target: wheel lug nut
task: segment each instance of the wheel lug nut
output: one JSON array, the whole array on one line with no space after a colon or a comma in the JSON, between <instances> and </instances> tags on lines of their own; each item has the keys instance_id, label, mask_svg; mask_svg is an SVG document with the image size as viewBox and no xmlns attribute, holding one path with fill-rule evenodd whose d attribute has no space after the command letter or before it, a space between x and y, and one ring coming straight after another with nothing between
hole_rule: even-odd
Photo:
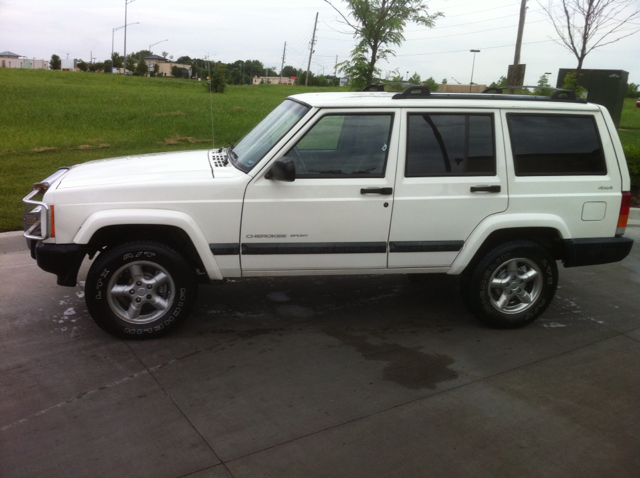
<instances>
[{"instance_id":1,"label":"wheel lug nut","mask_svg":"<svg viewBox=\"0 0 640 478\"><path fill-rule=\"evenodd\" d=\"M150 294L146 296L147 301L148 300L151 300L152 298L152 294L151 296Z\"/></svg>"},{"instance_id":2,"label":"wheel lug nut","mask_svg":"<svg viewBox=\"0 0 640 478\"><path fill-rule=\"evenodd\" d=\"M141 281L137 281L136 284L136 285L140 286L142 284Z\"/></svg>"},{"instance_id":3,"label":"wheel lug nut","mask_svg":"<svg viewBox=\"0 0 640 478\"><path fill-rule=\"evenodd\" d=\"M150 284L149 283L146 287L148 288L146 289L152 289L152 285Z\"/></svg>"},{"instance_id":4,"label":"wheel lug nut","mask_svg":"<svg viewBox=\"0 0 640 478\"><path fill-rule=\"evenodd\" d=\"M136 298L136 302L139 303L141 302L141 299L140 298Z\"/></svg>"},{"instance_id":5,"label":"wheel lug nut","mask_svg":"<svg viewBox=\"0 0 640 478\"><path fill-rule=\"evenodd\" d=\"M132 289L128 292L132 295L135 293L135 290Z\"/></svg>"}]
</instances>

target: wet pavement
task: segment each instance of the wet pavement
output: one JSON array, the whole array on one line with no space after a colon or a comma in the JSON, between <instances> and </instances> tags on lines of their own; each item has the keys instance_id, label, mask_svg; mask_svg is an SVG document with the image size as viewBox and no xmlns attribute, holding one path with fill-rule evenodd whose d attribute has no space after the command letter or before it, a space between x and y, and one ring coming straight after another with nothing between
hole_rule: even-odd
<instances>
[{"instance_id":1,"label":"wet pavement","mask_svg":"<svg viewBox=\"0 0 640 478\"><path fill-rule=\"evenodd\" d=\"M17 233L0 234L0 476L13 477L370 477L374 476L519 477L637 477L640 464L640 221L627 231L637 241L630 257L618 264L560 270L560 284L555 301L542 318L522 330L500 331L483 327L462 307L456 278L437 275L415 284L403 276L358 276L235 280L217 286L201 286L194 313L179 332L163 339L139 342L116 340L98 329L87 315L82 289L57 287L54 276L38 269Z\"/></svg>"}]
</instances>

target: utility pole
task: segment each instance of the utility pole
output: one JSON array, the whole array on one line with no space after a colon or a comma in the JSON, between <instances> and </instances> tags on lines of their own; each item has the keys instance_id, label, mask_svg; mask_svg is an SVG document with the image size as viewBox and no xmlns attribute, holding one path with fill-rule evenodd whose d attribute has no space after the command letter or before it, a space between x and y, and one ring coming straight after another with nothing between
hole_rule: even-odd
<instances>
[{"instance_id":1,"label":"utility pole","mask_svg":"<svg viewBox=\"0 0 640 478\"><path fill-rule=\"evenodd\" d=\"M336 55L336 60L334 70L334 75L337 79L337 69L338 59L338 55Z\"/></svg>"},{"instance_id":2,"label":"utility pole","mask_svg":"<svg viewBox=\"0 0 640 478\"><path fill-rule=\"evenodd\" d=\"M509 66L507 78L508 78L507 82L509 86L514 86L524 84L524 80L526 65L520 65L520 57L524 26L526 14L526 6L527 0L521 0L520 14L516 45L513 65ZM511 93L513 93L512 89Z\"/></svg>"},{"instance_id":3,"label":"utility pole","mask_svg":"<svg viewBox=\"0 0 640 478\"><path fill-rule=\"evenodd\" d=\"M286 42L285 40L283 54L282 59L282 63L280 73L280 84L282 84L282 69L283 71L286 55Z\"/></svg>"},{"instance_id":4,"label":"utility pole","mask_svg":"<svg viewBox=\"0 0 640 478\"><path fill-rule=\"evenodd\" d=\"M308 64L305 81L305 87L308 86L308 80L312 55L314 51L315 40L315 36L317 24L318 16L318 11L316 14L312 38L310 45L310 53L309 57Z\"/></svg>"},{"instance_id":5,"label":"utility pole","mask_svg":"<svg viewBox=\"0 0 640 478\"><path fill-rule=\"evenodd\" d=\"M126 52L127 26L127 8L128 4L136 0L125 0L125 13L124 34L124 50L123 63L124 61L123 67L124 65L123 72L125 76L127 74L126 63L127 58L126 57Z\"/></svg>"}]
</instances>

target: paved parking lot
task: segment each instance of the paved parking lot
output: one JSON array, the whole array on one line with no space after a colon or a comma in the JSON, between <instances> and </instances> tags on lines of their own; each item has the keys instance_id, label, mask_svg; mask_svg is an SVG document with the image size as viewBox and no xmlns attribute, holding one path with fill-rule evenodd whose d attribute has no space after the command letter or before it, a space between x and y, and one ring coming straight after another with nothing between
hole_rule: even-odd
<instances>
[{"instance_id":1,"label":"paved parking lot","mask_svg":"<svg viewBox=\"0 0 640 478\"><path fill-rule=\"evenodd\" d=\"M438 276L416 285L403 276L369 276L238 280L217 286L202 286L195 312L179 333L160 340L137 342L116 340L95 327L87 314L81 289L57 287L54 276L38 270L17 234L0 234L0 477L238 477L638 477L640 460L640 225L629 226L627 233L637 241L630 257L620 264L561 270L557 299L541 320L521 330L500 331L484 328L461 306L455 277Z\"/></svg>"}]
</instances>

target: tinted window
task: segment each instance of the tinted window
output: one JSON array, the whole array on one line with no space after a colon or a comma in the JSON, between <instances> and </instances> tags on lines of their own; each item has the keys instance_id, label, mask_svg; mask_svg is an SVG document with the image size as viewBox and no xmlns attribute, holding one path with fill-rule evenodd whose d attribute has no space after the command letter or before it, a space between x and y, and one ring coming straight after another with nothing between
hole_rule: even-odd
<instances>
[{"instance_id":1,"label":"tinted window","mask_svg":"<svg viewBox=\"0 0 640 478\"><path fill-rule=\"evenodd\" d=\"M392 114L374 114L364 115L349 114L345 115L324 115L287 154L296 163L296 178L370 177L384 177L393 116Z\"/></svg>"},{"instance_id":2,"label":"tinted window","mask_svg":"<svg viewBox=\"0 0 640 478\"><path fill-rule=\"evenodd\" d=\"M517 176L579 175L606 175L606 166L597 128L593 116L509 114L508 121L515 166Z\"/></svg>"},{"instance_id":3,"label":"tinted window","mask_svg":"<svg viewBox=\"0 0 640 478\"><path fill-rule=\"evenodd\" d=\"M408 114L408 125L407 152L405 176L410 177L443 176L464 176L495 175L495 159L493 115L441 114Z\"/></svg>"}]
</instances>

